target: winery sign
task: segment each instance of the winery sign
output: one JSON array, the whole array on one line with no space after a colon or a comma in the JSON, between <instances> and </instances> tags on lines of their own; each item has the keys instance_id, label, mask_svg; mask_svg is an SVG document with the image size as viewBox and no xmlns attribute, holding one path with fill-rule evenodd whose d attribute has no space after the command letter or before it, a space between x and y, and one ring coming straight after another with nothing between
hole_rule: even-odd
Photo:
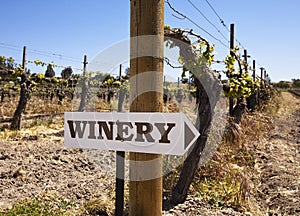
<instances>
[{"instance_id":1,"label":"winery sign","mask_svg":"<svg viewBox=\"0 0 300 216\"><path fill-rule=\"evenodd\" d=\"M132 112L128 113L112 112L66 112L64 118L64 138L66 147L99 149L104 150L111 150L131 152L151 153L160 154L183 155L195 141L200 134L194 126L183 113L146 113L142 112L138 113Z\"/></svg>"}]
</instances>

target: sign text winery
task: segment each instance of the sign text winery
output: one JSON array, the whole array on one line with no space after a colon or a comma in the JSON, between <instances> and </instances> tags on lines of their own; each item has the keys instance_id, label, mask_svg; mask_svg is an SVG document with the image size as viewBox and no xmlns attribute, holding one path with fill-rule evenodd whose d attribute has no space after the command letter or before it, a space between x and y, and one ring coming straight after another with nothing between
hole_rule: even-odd
<instances>
[{"instance_id":1,"label":"sign text winery","mask_svg":"<svg viewBox=\"0 0 300 216\"><path fill-rule=\"evenodd\" d=\"M160 154L183 155L188 149L195 141L200 134L190 121L181 113L123 113L111 112L107 113L89 112L67 112L65 115L65 133L64 135L66 147L85 148L89 148L105 150L112 150L132 152L155 153Z\"/></svg>"}]
</instances>

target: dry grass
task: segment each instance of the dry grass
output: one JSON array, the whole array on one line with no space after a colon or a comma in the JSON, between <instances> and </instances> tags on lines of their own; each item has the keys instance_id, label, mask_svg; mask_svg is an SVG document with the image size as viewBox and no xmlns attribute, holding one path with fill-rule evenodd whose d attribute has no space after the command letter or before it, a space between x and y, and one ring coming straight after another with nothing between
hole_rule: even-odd
<instances>
[{"instance_id":1,"label":"dry grass","mask_svg":"<svg viewBox=\"0 0 300 216\"><path fill-rule=\"evenodd\" d=\"M32 96L28 101L25 111L24 115L43 114L60 113L68 111L71 111L71 103L69 99L65 99L62 104L55 97L52 102L50 99L44 99L44 100L38 97L34 96ZM19 100L19 97L13 97L9 98L6 98L4 102L5 103L0 104L0 117L3 118L9 118L13 117L15 111Z\"/></svg>"},{"instance_id":2,"label":"dry grass","mask_svg":"<svg viewBox=\"0 0 300 216\"><path fill-rule=\"evenodd\" d=\"M246 211L251 211L256 215L255 211L259 211L258 209L252 210L253 200L251 200L251 190L252 186L251 178L255 164L253 143L259 142L266 137L269 131L273 129L273 121L279 107L279 98L276 97L272 99L268 105L263 108L265 109L252 114L244 115L240 125L229 125L230 130L228 129L225 134L223 141L218 150L210 162L203 167L199 168L198 172L191 187L191 191L196 194L204 201L216 207L230 207Z\"/></svg>"},{"instance_id":3,"label":"dry grass","mask_svg":"<svg viewBox=\"0 0 300 216\"><path fill-rule=\"evenodd\" d=\"M81 206L76 205L74 201L65 198L61 198L56 195L49 193L44 193L46 194L41 194L31 198L27 198L13 205L11 209L4 211L0 211L0 216L29 215L34 216L38 216L42 215L47 216L57 216L61 215L70 216L74 215L83 216L93 215L108 216L113 215L114 203L103 196L101 199L93 200L90 201Z\"/></svg>"}]
</instances>

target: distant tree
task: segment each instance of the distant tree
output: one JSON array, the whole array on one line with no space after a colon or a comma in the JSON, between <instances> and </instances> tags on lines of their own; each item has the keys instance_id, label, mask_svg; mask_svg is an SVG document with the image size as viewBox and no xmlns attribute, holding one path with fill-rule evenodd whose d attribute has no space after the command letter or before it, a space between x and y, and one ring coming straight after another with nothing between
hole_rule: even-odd
<instances>
[{"instance_id":1,"label":"distant tree","mask_svg":"<svg viewBox=\"0 0 300 216\"><path fill-rule=\"evenodd\" d=\"M125 74L126 75L122 76L124 80L128 80L130 77L130 67L127 67L125 70Z\"/></svg>"},{"instance_id":2,"label":"distant tree","mask_svg":"<svg viewBox=\"0 0 300 216\"><path fill-rule=\"evenodd\" d=\"M48 64L47 68L45 72L45 77L49 77L50 78L55 76L55 70L54 72L52 64Z\"/></svg>"},{"instance_id":3,"label":"distant tree","mask_svg":"<svg viewBox=\"0 0 300 216\"><path fill-rule=\"evenodd\" d=\"M68 68L64 68L61 73L62 80L63 79L69 79L71 76L73 72L72 68L70 67L66 67Z\"/></svg>"},{"instance_id":4,"label":"distant tree","mask_svg":"<svg viewBox=\"0 0 300 216\"><path fill-rule=\"evenodd\" d=\"M295 88L300 88L300 79L292 79L292 87Z\"/></svg>"},{"instance_id":5,"label":"distant tree","mask_svg":"<svg viewBox=\"0 0 300 216\"><path fill-rule=\"evenodd\" d=\"M103 82L101 81L105 80L106 77L109 76L109 73L106 73L98 71L97 73L96 71L96 74L93 79L94 80L98 80L96 81Z\"/></svg>"},{"instance_id":6,"label":"distant tree","mask_svg":"<svg viewBox=\"0 0 300 216\"><path fill-rule=\"evenodd\" d=\"M279 81L279 82L274 84L275 87L283 89L287 89L290 88L291 83L287 81Z\"/></svg>"},{"instance_id":7,"label":"distant tree","mask_svg":"<svg viewBox=\"0 0 300 216\"><path fill-rule=\"evenodd\" d=\"M128 66L125 70L125 74L126 76L130 76L130 68Z\"/></svg>"}]
</instances>

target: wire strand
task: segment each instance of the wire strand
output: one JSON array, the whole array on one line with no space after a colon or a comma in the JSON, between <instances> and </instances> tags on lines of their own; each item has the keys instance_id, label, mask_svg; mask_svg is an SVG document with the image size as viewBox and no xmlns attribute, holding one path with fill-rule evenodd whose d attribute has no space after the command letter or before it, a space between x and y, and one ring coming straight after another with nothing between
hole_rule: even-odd
<instances>
[{"instance_id":1,"label":"wire strand","mask_svg":"<svg viewBox=\"0 0 300 216\"><path fill-rule=\"evenodd\" d=\"M220 35L227 41L229 42L227 37L225 36L224 35L218 28L218 27L214 24L207 18L203 12L201 12L201 11L191 0L187 0L199 13L199 15L200 13L202 17L215 28Z\"/></svg>"},{"instance_id":2,"label":"wire strand","mask_svg":"<svg viewBox=\"0 0 300 216\"><path fill-rule=\"evenodd\" d=\"M230 47L227 45L221 40L217 38L210 33L190 18L177 10L173 7L169 1L169 0L164 1L167 3L170 8L171 9L176 13L185 19L186 19L208 35L212 38L217 41L225 47L228 48Z\"/></svg>"},{"instance_id":3,"label":"wire strand","mask_svg":"<svg viewBox=\"0 0 300 216\"><path fill-rule=\"evenodd\" d=\"M228 32L230 32L229 28L227 26L224 21L216 11L213 6L212 6L208 0L205 0L209 6L215 14L219 19L222 25L226 28Z\"/></svg>"},{"instance_id":4,"label":"wire strand","mask_svg":"<svg viewBox=\"0 0 300 216\"><path fill-rule=\"evenodd\" d=\"M230 34L230 30L225 23L224 19L221 18L221 17L210 3L208 0L205 0L209 6L215 14L219 19L221 23L226 29ZM245 45L244 47L243 44L237 39L234 40L239 44L240 48L241 46L244 50L245 49Z\"/></svg>"},{"instance_id":5,"label":"wire strand","mask_svg":"<svg viewBox=\"0 0 300 216\"><path fill-rule=\"evenodd\" d=\"M81 59L74 57L66 56L64 55L51 52L44 51L28 48L27 47L27 52L30 53L32 53L38 55L49 57L55 57L66 60L67 61L79 63L79 62L82 63L81 60ZM23 47L15 45L5 43L1 42L0 43L0 47L7 49L13 50L16 51L22 51L22 49Z\"/></svg>"}]
</instances>

